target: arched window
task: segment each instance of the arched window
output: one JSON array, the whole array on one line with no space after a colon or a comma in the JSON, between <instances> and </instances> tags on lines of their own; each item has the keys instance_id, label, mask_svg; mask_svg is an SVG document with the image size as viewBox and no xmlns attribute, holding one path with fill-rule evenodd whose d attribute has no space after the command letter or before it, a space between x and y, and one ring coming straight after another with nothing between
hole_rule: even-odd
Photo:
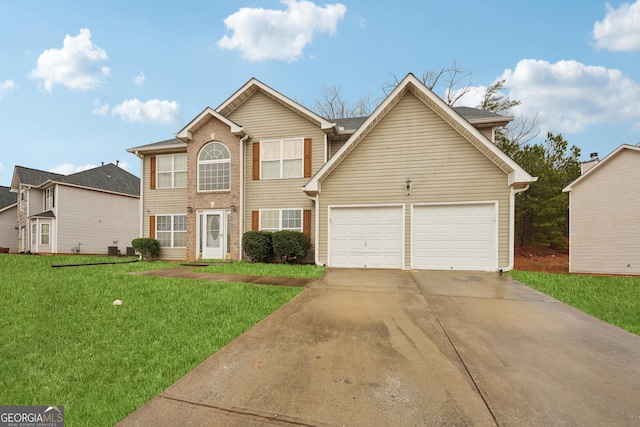
<instances>
[{"instance_id":1,"label":"arched window","mask_svg":"<svg viewBox=\"0 0 640 427\"><path fill-rule=\"evenodd\" d=\"M198 157L198 191L209 191L230 190L230 154L228 149L223 143L214 141L207 144L203 147Z\"/></svg>"}]
</instances>

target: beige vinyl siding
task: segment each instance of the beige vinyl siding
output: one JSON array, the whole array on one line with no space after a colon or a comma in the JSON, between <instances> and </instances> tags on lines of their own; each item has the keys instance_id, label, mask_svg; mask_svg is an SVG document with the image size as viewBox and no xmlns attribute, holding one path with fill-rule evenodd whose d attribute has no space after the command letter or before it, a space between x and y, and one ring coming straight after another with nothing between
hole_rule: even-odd
<instances>
[{"instance_id":1,"label":"beige vinyl siding","mask_svg":"<svg viewBox=\"0 0 640 427\"><path fill-rule=\"evenodd\" d=\"M244 230L251 230L251 212L263 209L290 208L313 209L312 201L301 190L301 188L310 178L252 180L252 173L253 143L263 140L300 137L305 138L312 138L312 173L316 172L323 164L325 153L325 137L319 126L260 92L256 92L252 97L229 115L229 119L241 125L251 133L252 137L246 144L244 177L245 187ZM315 221L312 217L311 226L312 247L313 243Z\"/></svg>"},{"instance_id":2,"label":"beige vinyl siding","mask_svg":"<svg viewBox=\"0 0 640 427\"><path fill-rule=\"evenodd\" d=\"M470 201L497 201L499 222L498 235L498 269L509 265L509 210L510 192L507 175L412 94L408 93L398 103L321 184L320 209L320 241L318 246L322 263L327 263L328 207L332 205L383 204L405 203L405 263L410 263L411 221L411 203L465 202ZM411 194L407 195L404 186L407 178L412 180Z\"/></svg>"},{"instance_id":3,"label":"beige vinyl siding","mask_svg":"<svg viewBox=\"0 0 640 427\"><path fill-rule=\"evenodd\" d=\"M574 186L570 194L570 272L640 275L640 195L638 188L640 181L640 152L625 149L602 165L589 176Z\"/></svg>"},{"instance_id":4,"label":"beige vinyl siding","mask_svg":"<svg viewBox=\"0 0 640 427\"><path fill-rule=\"evenodd\" d=\"M478 128L478 129L485 137L491 141L494 141L494 128L492 127L488 127L483 128Z\"/></svg>"},{"instance_id":5,"label":"beige vinyl siding","mask_svg":"<svg viewBox=\"0 0 640 427\"><path fill-rule=\"evenodd\" d=\"M57 253L72 253L72 248L80 244L80 253L87 254L107 254L107 248L114 245L114 240L123 255L133 239L139 237L139 199L135 197L124 196L62 185L57 185L56 212L56 226L57 236L56 241Z\"/></svg>"},{"instance_id":6,"label":"beige vinyl siding","mask_svg":"<svg viewBox=\"0 0 640 427\"><path fill-rule=\"evenodd\" d=\"M150 177L150 156L145 156L144 161L143 187L144 197L144 203L142 209L142 237L149 237L149 219L150 215L187 214L187 188L161 189L149 189ZM187 256L187 248L162 248L160 258L166 260L185 260Z\"/></svg>"},{"instance_id":7,"label":"beige vinyl siding","mask_svg":"<svg viewBox=\"0 0 640 427\"><path fill-rule=\"evenodd\" d=\"M13 206L13 207L0 211L0 247L8 247L12 253L17 251L18 231L16 230L17 222L17 206Z\"/></svg>"}]
</instances>

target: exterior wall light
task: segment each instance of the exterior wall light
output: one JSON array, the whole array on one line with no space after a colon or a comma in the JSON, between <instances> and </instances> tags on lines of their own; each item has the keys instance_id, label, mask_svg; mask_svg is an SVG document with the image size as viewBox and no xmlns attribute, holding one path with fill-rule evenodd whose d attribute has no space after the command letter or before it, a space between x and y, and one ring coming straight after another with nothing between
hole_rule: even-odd
<instances>
[{"instance_id":1,"label":"exterior wall light","mask_svg":"<svg viewBox=\"0 0 640 427\"><path fill-rule=\"evenodd\" d=\"M410 195L410 193L412 186L412 181L408 177L406 181L405 184L405 188L407 192L407 195Z\"/></svg>"}]
</instances>

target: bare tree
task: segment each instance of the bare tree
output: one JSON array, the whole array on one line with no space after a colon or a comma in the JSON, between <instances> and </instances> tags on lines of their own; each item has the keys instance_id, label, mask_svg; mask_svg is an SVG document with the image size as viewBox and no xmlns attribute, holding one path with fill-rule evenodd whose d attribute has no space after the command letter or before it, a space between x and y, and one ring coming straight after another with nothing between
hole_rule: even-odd
<instances>
[{"instance_id":1,"label":"bare tree","mask_svg":"<svg viewBox=\"0 0 640 427\"><path fill-rule=\"evenodd\" d=\"M472 90L471 82L472 72L464 69L455 61L448 67L444 67L439 70L428 70L422 73L420 80L426 87L435 92L440 88L444 88L444 95L443 99L448 105L453 106L459 99ZM398 77L392 74L392 80L385 82L380 86L385 95L389 95L401 81Z\"/></svg>"},{"instance_id":2,"label":"bare tree","mask_svg":"<svg viewBox=\"0 0 640 427\"><path fill-rule=\"evenodd\" d=\"M328 119L338 119L355 117L368 116L372 110L372 104L369 95L362 97L352 104L347 101L342 97L339 86L333 86L329 87L323 86L320 98L315 100L313 110L318 114Z\"/></svg>"}]
</instances>

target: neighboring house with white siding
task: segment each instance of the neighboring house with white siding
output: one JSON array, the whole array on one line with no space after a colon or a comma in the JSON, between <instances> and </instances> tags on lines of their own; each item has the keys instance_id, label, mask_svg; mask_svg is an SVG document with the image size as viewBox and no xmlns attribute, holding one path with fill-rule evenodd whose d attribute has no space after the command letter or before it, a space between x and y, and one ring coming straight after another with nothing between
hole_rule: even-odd
<instances>
[{"instance_id":1,"label":"neighboring house with white siding","mask_svg":"<svg viewBox=\"0 0 640 427\"><path fill-rule=\"evenodd\" d=\"M599 160L592 159L583 170L583 174L562 190L569 193L569 218L570 252L569 270L573 273L582 273L640 275L640 190L640 146L622 145L603 159Z\"/></svg>"},{"instance_id":2,"label":"neighboring house with white siding","mask_svg":"<svg viewBox=\"0 0 640 427\"><path fill-rule=\"evenodd\" d=\"M16 252L17 230L17 195L11 191L10 187L0 186L0 248L8 248L10 252Z\"/></svg>"},{"instance_id":3,"label":"neighboring house with white siding","mask_svg":"<svg viewBox=\"0 0 640 427\"><path fill-rule=\"evenodd\" d=\"M17 224L16 251L23 253L62 254L74 253L89 254L108 254L108 247L118 247L122 254L139 233L139 205L140 179L112 163L69 175L58 174L19 166L15 167L10 190L17 195L16 216L13 221Z\"/></svg>"},{"instance_id":4,"label":"neighboring house with white siding","mask_svg":"<svg viewBox=\"0 0 640 427\"><path fill-rule=\"evenodd\" d=\"M334 120L323 118L253 78L215 109L207 108L169 140L127 149L142 161L142 235L160 239L164 259L225 258L235 260L242 258L241 237L246 230L297 230L305 233L312 245L311 260L319 264L338 267L448 269L493 271L513 268L514 196L536 180L493 145L494 128L506 125L512 118L470 108L451 108L410 73L369 117Z\"/></svg>"}]
</instances>

